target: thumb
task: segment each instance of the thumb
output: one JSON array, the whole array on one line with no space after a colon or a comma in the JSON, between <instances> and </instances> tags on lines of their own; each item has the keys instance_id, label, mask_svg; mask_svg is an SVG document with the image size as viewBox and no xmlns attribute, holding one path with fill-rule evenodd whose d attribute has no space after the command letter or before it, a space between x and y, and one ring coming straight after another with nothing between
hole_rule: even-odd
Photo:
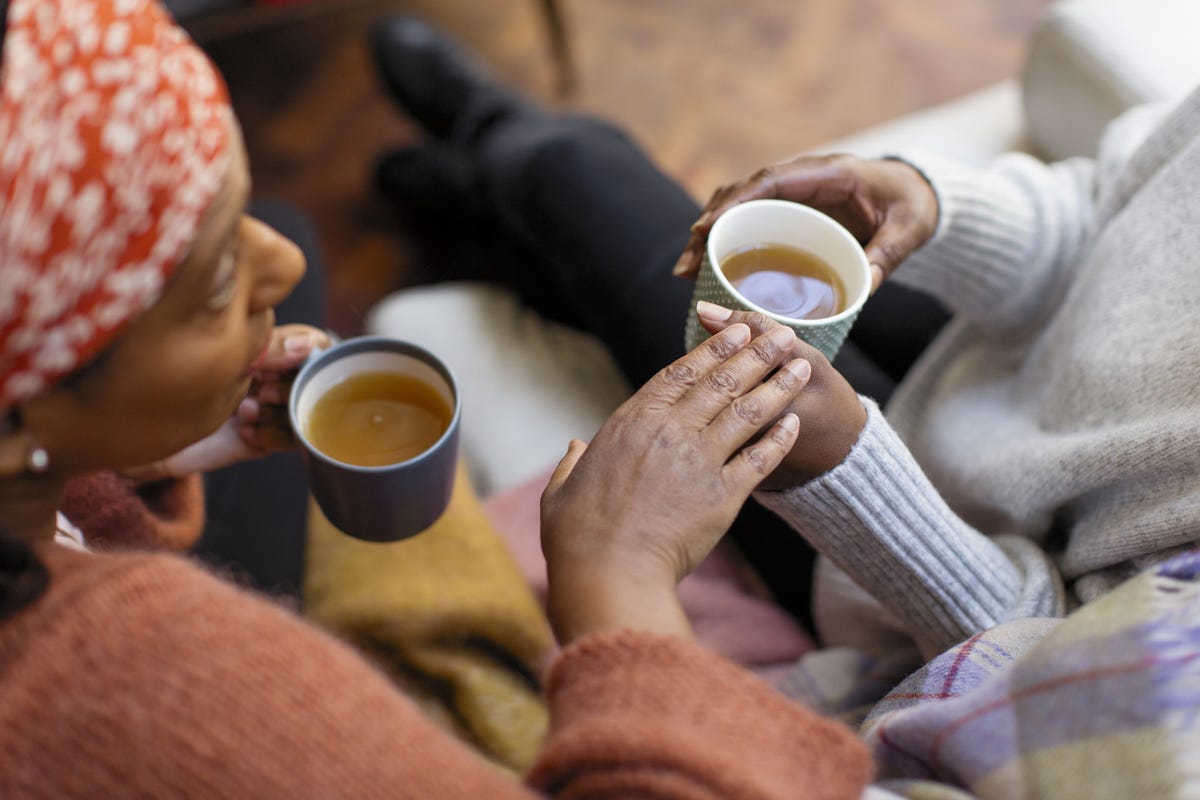
<instances>
[{"instance_id":1,"label":"thumb","mask_svg":"<svg viewBox=\"0 0 1200 800\"><path fill-rule=\"evenodd\" d=\"M872 271L872 291L878 288L881 282L892 274L906 258L922 244L925 237L912 225L901 222L889 218L879 227L865 247L865 252Z\"/></svg>"},{"instance_id":2,"label":"thumb","mask_svg":"<svg viewBox=\"0 0 1200 800\"><path fill-rule=\"evenodd\" d=\"M569 443L567 452L560 461L551 476L542 497L547 497L557 493L569 477L580 459L587 448L587 444L577 439L572 439Z\"/></svg>"},{"instance_id":3,"label":"thumb","mask_svg":"<svg viewBox=\"0 0 1200 800\"><path fill-rule=\"evenodd\" d=\"M279 326L273 331L270 343L254 366L255 372L259 374L284 372L297 367L315 350L328 348L332 341L326 332L306 325L292 324Z\"/></svg>"}]
</instances>

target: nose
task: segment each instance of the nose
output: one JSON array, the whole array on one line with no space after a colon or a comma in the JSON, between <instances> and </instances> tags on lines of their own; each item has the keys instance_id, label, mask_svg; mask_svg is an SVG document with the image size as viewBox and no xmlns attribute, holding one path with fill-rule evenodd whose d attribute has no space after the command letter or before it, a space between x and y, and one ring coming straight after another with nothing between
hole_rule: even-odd
<instances>
[{"instance_id":1,"label":"nose","mask_svg":"<svg viewBox=\"0 0 1200 800\"><path fill-rule=\"evenodd\" d=\"M260 312L278 305L291 291L302 278L306 268L304 255L298 246L266 224L252 217L243 216L242 243L254 281L249 302L250 313Z\"/></svg>"}]
</instances>

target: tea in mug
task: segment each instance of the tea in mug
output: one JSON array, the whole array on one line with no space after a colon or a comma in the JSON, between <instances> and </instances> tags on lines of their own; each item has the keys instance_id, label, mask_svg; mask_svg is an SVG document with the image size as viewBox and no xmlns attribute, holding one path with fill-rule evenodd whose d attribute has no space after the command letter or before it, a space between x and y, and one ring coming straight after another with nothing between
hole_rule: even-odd
<instances>
[{"instance_id":1,"label":"tea in mug","mask_svg":"<svg viewBox=\"0 0 1200 800\"><path fill-rule=\"evenodd\" d=\"M846 292L842 279L830 265L811 253L788 245L776 244L753 244L733 251L720 262L720 270L738 293L753 304L773 313L793 319L818 319L836 315L846 308Z\"/></svg>"},{"instance_id":2,"label":"tea in mug","mask_svg":"<svg viewBox=\"0 0 1200 800\"><path fill-rule=\"evenodd\" d=\"M359 466L384 466L408 460L428 450L447 430L453 415L452 408L436 389L420 379L401 373L379 371L354 374L329 389L314 403L305 427L305 434L312 445L327 456L341 462Z\"/></svg>"}]
</instances>

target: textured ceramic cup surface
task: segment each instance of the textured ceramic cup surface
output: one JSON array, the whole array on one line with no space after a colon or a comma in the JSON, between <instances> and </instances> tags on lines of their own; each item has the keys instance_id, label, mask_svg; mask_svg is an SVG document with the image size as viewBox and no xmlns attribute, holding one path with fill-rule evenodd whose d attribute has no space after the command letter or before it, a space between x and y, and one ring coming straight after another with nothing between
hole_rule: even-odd
<instances>
[{"instance_id":1,"label":"textured ceramic cup surface","mask_svg":"<svg viewBox=\"0 0 1200 800\"><path fill-rule=\"evenodd\" d=\"M725 211L713 224L697 278L685 329L685 346L690 351L710 336L700 324L695 311L696 302L702 300L734 309L760 312L794 330L799 338L815 347L831 360L840 348L870 292L870 268L863 248L840 223L821 212L800 204L774 199L746 201ZM765 244L787 245L814 254L836 270L845 284L847 306L836 315L818 319L793 319L767 311L741 296L721 272L718 265L734 251L747 246Z\"/></svg>"},{"instance_id":2,"label":"textured ceramic cup surface","mask_svg":"<svg viewBox=\"0 0 1200 800\"><path fill-rule=\"evenodd\" d=\"M348 339L310 357L296 377L289 399L289 417L301 447L312 495L329 521L342 532L363 540L384 542L408 538L430 527L445 512L453 488L458 454L461 402L457 385L449 369L433 354L417 345L386 337L367 336ZM415 377L434 387L453 411L447 430L430 448L409 460L383 466L359 466L338 461L317 450L305 435L307 419L318 397L353 374L379 371L397 372Z\"/></svg>"}]
</instances>

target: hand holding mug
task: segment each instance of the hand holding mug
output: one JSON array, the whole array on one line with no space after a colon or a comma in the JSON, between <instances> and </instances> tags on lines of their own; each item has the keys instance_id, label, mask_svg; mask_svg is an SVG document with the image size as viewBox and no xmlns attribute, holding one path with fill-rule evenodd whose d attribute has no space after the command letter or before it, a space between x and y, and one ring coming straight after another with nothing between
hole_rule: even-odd
<instances>
[{"instance_id":1,"label":"hand holding mug","mask_svg":"<svg viewBox=\"0 0 1200 800\"><path fill-rule=\"evenodd\" d=\"M542 542L549 570L549 611L562 643L588 632L608 628L633 627L671 633L687 633L687 625L675 595L675 584L704 558L728 528L750 493L774 470L796 441L797 420L784 410L803 391L810 372L807 360L790 358L796 341L790 330L780 326L753 338L746 325L733 324L657 374L609 418L587 447L576 441L559 465L542 497Z\"/></svg>"},{"instance_id":2,"label":"hand holding mug","mask_svg":"<svg viewBox=\"0 0 1200 800\"><path fill-rule=\"evenodd\" d=\"M675 275L690 277L696 276L705 248L705 241L714 221L726 210L747 200L773 198L801 203L824 213L838 221L863 244L873 272L874 289L909 255L927 241L936 229L938 214L937 197L928 182L911 165L895 160L866 160L846 155L802 156L761 169L751 175L716 190L692 228L692 234L675 268Z\"/></svg>"},{"instance_id":3,"label":"hand holding mug","mask_svg":"<svg viewBox=\"0 0 1200 800\"><path fill-rule=\"evenodd\" d=\"M267 348L254 366L251 388L235 413L238 434L248 447L262 454L295 447L296 437L288 417L287 405L292 385L301 366L314 351L329 348L332 342L327 333L307 325L293 324L275 327Z\"/></svg>"},{"instance_id":4,"label":"hand holding mug","mask_svg":"<svg viewBox=\"0 0 1200 800\"><path fill-rule=\"evenodd\" d=\"M799 427L795 447L790 450L775 471L761 483L760 489L779 490L800 485L838 466L850 452L866 424L866 411L856 392L819 352L798 339L790 358L806 359L811 366L811 375L804 390L785 409L797 416ZM757 337L770 331L785 328L765 315L751 312L733 311L705 303L698 310L699 322L714 335L734 325L747 325Z\"/></svg>"}]
</instances>

